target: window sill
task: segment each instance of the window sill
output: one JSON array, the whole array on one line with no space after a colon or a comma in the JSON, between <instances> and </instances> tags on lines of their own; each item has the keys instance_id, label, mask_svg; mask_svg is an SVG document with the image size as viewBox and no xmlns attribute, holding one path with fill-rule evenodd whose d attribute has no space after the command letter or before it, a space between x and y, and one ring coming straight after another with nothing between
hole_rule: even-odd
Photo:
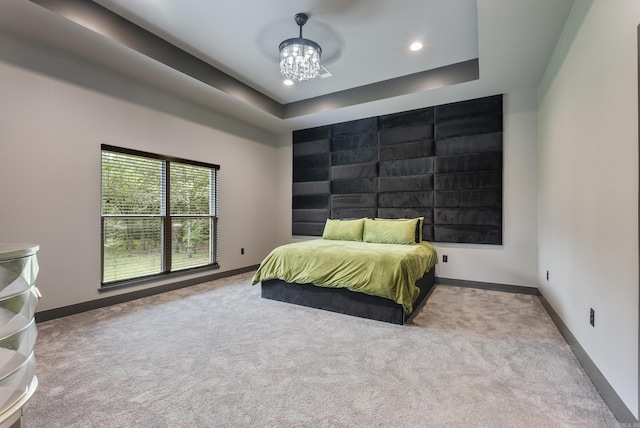
<instances>
[{"instance_id":1,"label":"window sill","mask_svg":"<svg viewBox=\"0 0 640 428\"><path fill-rule=\"evenodd\" d=\"M113 291L138 286L152 284L161 281L179 278L195 274L211 272L219 269L221 265L217 264L207 266L182 270L174 272L158 274L142 278L138 278L130 280L122 281L115 283L102 285L98 290L99 293Z\"/></svg>"}]
</instances>

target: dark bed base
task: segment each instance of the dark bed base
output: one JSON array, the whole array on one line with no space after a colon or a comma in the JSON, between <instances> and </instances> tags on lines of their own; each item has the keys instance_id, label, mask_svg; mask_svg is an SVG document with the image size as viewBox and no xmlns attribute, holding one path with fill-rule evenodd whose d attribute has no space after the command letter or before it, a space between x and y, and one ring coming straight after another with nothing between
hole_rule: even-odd
<instances>
[{"instance_id":1,"label":"dark bed base","mask_svg":"<svg viewBox=\"0 0 640 428\"><path fill-rule=\"evenodd\" d=\"M402 306L388 299L350 291L343 288L333 288L319 287L312 284L293 284L280 280L266 280L262 282L261 294L263 298L301 305L360 317L402 325L408 321L412 315L417 313L423 303L433 288L435 281L434 269L433 268L415 283L422 291L414 303L412 314L404 315Z\"/></svg>"}]
</instances>

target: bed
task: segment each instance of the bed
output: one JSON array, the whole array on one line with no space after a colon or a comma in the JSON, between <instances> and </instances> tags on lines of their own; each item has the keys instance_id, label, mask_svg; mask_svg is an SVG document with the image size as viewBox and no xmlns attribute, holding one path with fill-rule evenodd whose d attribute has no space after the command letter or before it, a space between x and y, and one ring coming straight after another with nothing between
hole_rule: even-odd
<instances>
[{"instance_id":1,"label":"bed","mask_svg":"<svg viewBox=\"0 0 640 428\"><path fill-rule=\"evenodd\" d=\"M430 293L434 285L434 267L437 262L437 254L432 244L421 240L421 218L394 220L372 219L342 220L327 220L322 239L298 242L281 246L275 249L264 259L252 280L253 284L262 283L261 297L397 324L404 324L415 314Z\"/></svg>"}]
</instances>

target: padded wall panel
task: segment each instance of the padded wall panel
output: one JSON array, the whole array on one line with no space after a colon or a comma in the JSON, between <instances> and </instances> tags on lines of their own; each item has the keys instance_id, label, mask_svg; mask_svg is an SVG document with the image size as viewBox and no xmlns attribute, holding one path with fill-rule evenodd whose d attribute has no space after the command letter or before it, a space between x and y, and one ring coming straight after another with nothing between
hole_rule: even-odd
<instances>
[{"instance_id":1,"label":"padded wall panel","mask_svg":"<svg viewBox=\"0 0 640 428\"><path fill-rule=\"evenodd\" d=\"M463 173L437 174L434 178L434 188L437 190L450 190L473 189L502 188L502 170L498 171L486 171Z\"/></svg>"},{"instance_id":2,"label":"padded wall panel","mask_svg":"<svg viewBox=\"0 0 640 428\"><path fill-rule=\"evenodd\" d=\"M403 112L380 116L378 118L378 122L379 130L382 131L389 129L406 127L411 126L419 126L433 123L434 119L434 107L429 107L427 108L419 109Z\"/></svg>"},{"instance_id":3,"label":"padded wall panel","mask_svg":"<svg viewBox=\"0 0 640 428\"><path fill-rule=\"evenodd\" d=\"M492 114L502 116L503 108L502 95L497 95L488 97L481 98L459 102L436 106L435 111L436 120L441 121L458 118L465 116L472 116L482 114Z\"/></svg>"},{"instance_id":4,"label":"padded wall panel","mask_svg":"<svg viewBox=\"0 0 640 428\"><path fill-rule=\"evenodd\" d=\"M424 217L424 223L431 224L433 223L433 210L425 210L418 208L378 208L378 212L377 217L382 218L409 218Z\"/></svg>"},{"instance_id":5,"label":"padded wall panel","mask_svg":"<svg viewBox=\"0 0 640 428\"><path fill-rule=\"evenodd\" d=\"M436 156L445 156L481 152L502 151L503 141L503 132L493 132L485 134L462 136L442 139L435 142L435 152Z\"/></svg>"},{"instance_id":6,"label":"padded wall panel","mask_svg":"<svg viewBox=\"0 0 640 428\"><path fill-rule=\"evenodd\" d=\"M377 208L335 208L331 210L331 218L336 219L353 219L369 217L367 218L373 218L377 216Z\"/></svg>"},{"instance_id":7,"label":"padded wall panel","mask_svg":"<svg viewBox=\"0 0 640 428\"><path fill-rule=\"evenodd\" d=\"M432 174L426 174L422 175L415 175L395 177L380 177L378 180L378 191L381 192L409 191L428 190L433 190L434 186Z\"/></svg>"},{"instance_id":8,"label":"padded wall panel","mask_svg":"<svg viewBox=\"0 0 640 428\"><path fill-rule=\"evenodd\" d=\"M300 156L296 156L296 162L295 169L302 169L330 167L330 158L329 153L319 153L315 154Z\"/></svg>"},{"instance_id":9,"label":"padded wall panel","mask_svg":"<svg viewBox=\"0 0 640 428\"><path fill-rule=\"evenodd\" d=\"M377 193L371 193L369 194L353 194L335 195L331 195L331 208L377 208Z\"/></svg>"},{"instance_id":10,"label":"padded wall panel","mask_svg":"<svg viewBox=\"0 0 640 428\"><path fill-rule=\"evenodd\" d=\"M331 177L335 180L342 179L365 178L372 178L378 176L378 165L374 163L372 164L346 165L347 166L335 166L331 167Z\"/></svg>"},{"instance_id":11,"label":"padded wall panel","mask_svg":"<svg viewBox=\"0 0 640 428\"><path fill-rule=\"evenodd\" d=\"M359 149L368 148L376 148L378 144L377 139L377 135L374 131L369 133L358 135L344 135L336 136L331 140L330 151L338 151Z\"/></svg>"},{"instance_id":12,"label":"padded wall panel","mask_svg":"<svg viewBox=\"0 0 640 428\"><path fill-rule=\"evenodd\" d=\"M431 174L434 172L434 157L426 157L424 158L410 159L381 162L379 173L381 177L388 176L404 176L408 175Z\"/></svg>"},{"instance_id":13,"label":"padded wall panel","mask_svg":"<svg viewBox=\"0 0 640 428\"><path fill-rule=\"evenodd\" d=\"M502 189L488 189L486 190L467 190L443 191L435 192L435 207L447 207L451 208L464 207L501 207L502 201Z\"/></svg>"},{"instance_id":14,"label":"padded wall panel","mask_svg":"<svg viewBox=\"0 0 640 428\"><path fill-rule=\"evenodd\" d=\"M330 214L330 210L326 209L292 209L292 218L293 222L309 222L324 223Z\"/></svg>"},{"instance_id":15,"label":"padded wall panel","mask_svg":"<svg viewBox=\"0 0 640 428\"><path fill-rule=\"evenodd\" d=\"M421 158L434 156L434 145L432 140L424 140L420 141L386 146L380 146L379 151L379 160L384 161L402 159Z\"/></svg>"},{"instance_id":16,"label":"padded wall panel","mask_svg":"<svg viewBox=\"0 0 640 428\"><path fill-rule=\"evenodd\" d=\"M378 194L378 207L384 208L395 207L412 207L417 208L422 207L429 208L433 206L433 191L418 191L416 192L402 192L382 193Z\"/></svg>"},{"instance_id":17,"label":"padded wall panel","mask_svg":"<svg viewBox=\"0 0 640 428\"><path fill-rule=\"evenodd\" d=\"M293 145L293 157L302 156L315 154L322 153L328 153L330 150L330 139L324 139L322 140L317 140L306 142L298 143Z\"/></svg>"},{"instance_id":18,"label":"padded wall panel","mask_svg":"<svg viewBox=\"0 0 640 428\"><path fill-rule=\"evenodd\" d=\"M423 239L433 239L433 174L435 170L434 117L434 108L427 108L379 117L379 143L380 175L378 187L378 216L382 218L401 218L424 217Z\"/></svg>"},{"instance_id":19,"label":"padded wall panel","mask_svg":"<svg viewBox=\"0 0 640 428\"><path fill-rule=\"evenodd\" d=\"M293 144L295 145L300 143L304 143L312 141L323 140L331 138L331 126L324 126L322 127L311 128L295 131L293 134Z\"/></svg>"},{"instance_id":20,"label":"padded wall panel","mask_svg":"<svg viewBox=\"0 0 640 428\"><path fill-rule=\"evenodd\" d=\"M377 118L369 118L356 121L332 125L331 160L331 214L332 218L354 218L359 213L369 216L376 211L376 197L378 189L377 177L378 173L377 163L378 159Z\"/></svg>"},{"instance_id":21,"label":"padded wall panel","mask_svg":"<svg viewBox=\"0 0 640 428\"><path fill-rule=\"evenodd\" d=\"M329 209L329 195L300 195L298 196L293 196L292 201L292 209Z\"/></svg>"},{"instance_id":22,"label":"padded wall panel","mask_svg":"<svg viewBox=\"0 0 640 428\"><path fill-rule=\"evenodd\" d=\"M438 157L436 159L436 172L439 173L462 172L496 170L502 170L502 152L486 152L484 153L476 153L450 156Z\"/></svg>"},{"instance_id":23,"label":"padded wall panel","mask_svg":"<svg viewBox=\"0 0 640 428\"><path fill-rule=\"evenodd\" d=\"M331 153L331 165L342 165L363 164L375 162L377 161L377 148L368 148L366 149L348 150L344 151L334 152Z\"/></svg>"},{"instance_id":24,"label":"padded wall panel","mask_svg":"<svg viewBox=\"0 0 640 428\"><path fill-rule=\"evenodd\" d=\"M441 139L463 135L472 135L486 133L497 132L502 130L502 116L492 116L473 116L457 119L452 119L441 122L436 122L435 129L435 134L437 139Z\"/></svg>"},{"instance_id":25,"label":"padded wall panel","mask_svg":"<svg viewBox=\"0 0 640 428\"><path fill-rule=\"evenodd\" d=\"M330 168L320 168L298 169L293 168L293 181L296 182L319 181L325 181L330 179Z\"/></svg>"},{"instance_id":26,"label":"padded wall panel","mask_svg":"<svg viewBox=\"0 0 640 428\"><path fill-rule=\"evenodd\" d=\"M426 241L435 241L434 226L433 224L428 224L424 223L423 226L423 240Z\"/></svg>"},{"instance_id":27,"label":"padded wall panel","mask_svg":"<svg viewBox=\"0 0 640 428\"><path fill-rule=\"evenodd\" d=\"M377 132L377 118L375 117L346 122L344 122L332 125L331 126L331 131L333 137L344 135L356 135L367 134L373 132L373 133Z\"/></svg>"},{"instance_id":28,"label":"padded wall panel","mask_svg":"<svg viewBox=\"0 0 640 428\"><path fill-rule=\"evenodd\" d=\"M307 235L316 236L322 234L326 219L330 213L330 200L331 188L330 184L331 160L330 156L331 138L331 127L327 126L293 132L293 174L292 197L292 234L297 235Z\"/></svg>"},{"instance_id":29,"label":"padded wall panel","mask_svg":"<svg viewBox=\"0 0 640 428\"><path fill-rule=\"evenodd\" d=\"M502 232L501 227L479 226L444 226L434 225L434 241L439 242L475 243L491 244L498 245L502 244Z\"/></svg>"},{"instance_id":30,"label":"padded wall panel","mask_svg":"<svg viewBox=\"0 0 640 428\"><path fill-rule=\"evenodd\" d=\"M296 228L306 233L315 228L321 235L320 217L343 218L375 217L388 218L409 218L421 216L425 218L423 233L424 239L445 242L460 242L498 244L502 243L503 96L489 97L387 115L294 132L294 183L293 200Z\"/></svg>"},{"instance_id":31,"label":"padded wall panel","mask_svg":"<svg viewBox=\"0 0 640 428\"><path fill-rule=\"evenodd\" d=\"M432 122L429 125L409 126L390 129L383 129L379 131L379 142L380 146L391 145L416 141L429 141L433 140L434 133Z\"/></svg>"},{"instance_id":32,"label":"padded wall panel","mask_svg":"<svg viewBox=\"0 0 640 428\"><path fill-rule=\"evenodd\" d=\"M498 244L502 243L502 181L503 159L503 125L502 96L496 96L435 107L435 147L436 159L434 180L435 198L434 223L434 237L435 241Z\"/></svg>"},{"instance_id":33,"label":"padded wall panel","mask_svg":"<svg viewBox=\"0 0 640 428\"><path fill-rule=\"evenodd\" d=\"M292 225L292 235L317 236L321 236L324 230L325 222L320 223L294 222Z\"/></svg>"},{"instance_id":34,"label":"padded wall panel","mask_svg":"<svg viewBox=\"0 0 640 428\"><path fill-rule=\"evenodd\" d=\"M331 181L331 194L371 193L376 193L378 188L377 178L365 178L363 179L335 180Z\"/></svg>"},{"instance_id":35,"label":"padded wall panel","mask_svg":"<svg viewBox=\"0 0 640 428\"><path fill-rule=\"evenodd\" d=\"M434 213L435 220L438 224L451 225L474 225L497 226L501 226L502 222L501 209L479 208L435 208Z\"/></svg>"},{"instance_id":36,"label":"padded wall panel","mask_svg":"<svg viewBox=\"0 0 640 428\"><path fill-rule=\"evenodd\" d=\"M303 195L313 195L322 194L327 195L331 193L331 181L311 181L309 182L301 182L293 183L292 189L292 193L294 196Z\"/></svg>"}]
</instances>

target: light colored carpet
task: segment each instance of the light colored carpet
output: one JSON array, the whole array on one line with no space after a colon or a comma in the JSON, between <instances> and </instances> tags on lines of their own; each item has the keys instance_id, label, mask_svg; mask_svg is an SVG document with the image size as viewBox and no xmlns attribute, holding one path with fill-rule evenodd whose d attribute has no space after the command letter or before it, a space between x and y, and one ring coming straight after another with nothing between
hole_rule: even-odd
<instances>
[{"instance_id":1,"label":"light colored carpet","mask_svg":"<svg viewBox=\"0 0 640 428\"><path fill-rule=\"evenodd\" d=\"M259 286L251 286L249 273L40 324L36 352L40 385L27 410L28 427L350 427L619 427L536 297L439 285L411 325L399 326L262 299Z\"/></svg>"}]
</instances>

